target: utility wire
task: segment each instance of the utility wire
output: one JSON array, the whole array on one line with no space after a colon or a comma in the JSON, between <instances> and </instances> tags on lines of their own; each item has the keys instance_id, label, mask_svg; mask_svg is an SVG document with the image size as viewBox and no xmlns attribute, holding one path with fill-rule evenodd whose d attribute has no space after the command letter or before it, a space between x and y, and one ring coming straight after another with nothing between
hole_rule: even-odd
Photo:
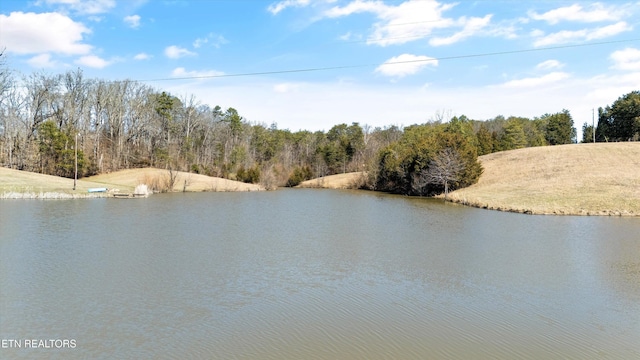
<instances>
[{"instance_id":1,"label":"utility wire","mask_svg":"<svg viewBox=\"0 0 640 360\"><path fill-rule=\"evenodd\" d=\"M495 56L535 52L574 48L596 46L620 43L640 41L640 37L632 39L616 40L583 44L575 44L529 49L470 54L422 59L400 61L386 62L382 64L361 64L332 66L309 68L270 71L239 73L181 77L162 78L137 80L132 81L146 82L190 80L220 78L243 77L281 74L314 72L344 69L360 68L376 66L383 66L414 63L428 62L461 59L483 57Z\"/></svg>"}]
</instances>

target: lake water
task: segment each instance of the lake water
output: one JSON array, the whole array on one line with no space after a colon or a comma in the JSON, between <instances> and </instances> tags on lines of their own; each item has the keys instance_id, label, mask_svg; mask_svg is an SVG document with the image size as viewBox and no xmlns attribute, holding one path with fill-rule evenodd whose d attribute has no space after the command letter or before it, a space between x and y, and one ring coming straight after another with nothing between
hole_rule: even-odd
<instances>
[{"instance_id":1,"label":"lake water","mask_svg":"<svg viewBox=\"0 0 640 360\"><path fill-rule=\"evenodd\" d=\"M107 199L56 201L0 201L0 358L35 359L551 359L640 359L640 218L531 216L474 209L438 201L361 192L293 189L256 193L198 193L154 195L146 199L127 200Z\"/></svg>"}]
</instances>

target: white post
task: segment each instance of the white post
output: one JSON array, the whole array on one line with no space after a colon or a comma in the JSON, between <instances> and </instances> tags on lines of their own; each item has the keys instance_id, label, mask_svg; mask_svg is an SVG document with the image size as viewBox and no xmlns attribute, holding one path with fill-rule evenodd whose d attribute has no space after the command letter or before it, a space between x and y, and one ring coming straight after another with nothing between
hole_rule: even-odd
<instances>
[{"instance_id":1,"label":"white post","mask_svg":"<svg viewBox=\"0 0 640 360\"><path fill-rule=\"evenodd\" d=\"M78 169L77 160L77 143L78 133L76 133L75 138L75 148L74 146L75 153L75 160L74 183L73 188L74 192L76 190L77 176Z\"/></svg>"}]
</instances>

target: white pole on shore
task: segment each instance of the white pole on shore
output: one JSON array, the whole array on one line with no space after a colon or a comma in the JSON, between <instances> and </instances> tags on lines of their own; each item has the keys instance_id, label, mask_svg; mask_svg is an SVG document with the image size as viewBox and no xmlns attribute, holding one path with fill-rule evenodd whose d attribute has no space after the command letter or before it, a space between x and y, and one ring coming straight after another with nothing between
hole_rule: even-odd
<instances>
[{"instance_id":1,"label":"white pole on shore","mask_svg":"<svg viewBox=\"0 0 640 360\"><path fill-rule=\"evenodd\" d=\"M78 168L77 159L78 155L77 154L77 143L78 133L76 133L75 138L75 144L74 148L75 152L75 158L74 169L75 167L74 176L74 180L73 189L74 191L76 190L77 176Z\"/></svg>"}]
</instances>

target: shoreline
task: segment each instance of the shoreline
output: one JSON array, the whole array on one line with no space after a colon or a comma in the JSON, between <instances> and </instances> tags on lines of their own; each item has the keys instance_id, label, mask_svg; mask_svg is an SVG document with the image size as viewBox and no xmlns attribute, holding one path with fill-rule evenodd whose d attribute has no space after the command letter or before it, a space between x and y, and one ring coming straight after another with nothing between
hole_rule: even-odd
<instances>
[{"instance_id":1,"label":"shoreline","mask_svg":"<svg viewBox=\"0 0 640 360\"><path fill-rule=\"evenodd\" d=\"M601 216L640 217L640 143L622 143L571 144L567 145L527 148L490 154L478 157L485 171L476 184L449 193L445 200L443 194L436 197L449 202L482 209L536 215ZM150 168L125 170L78 180L78 189L72 192L73 179L0 168L0 199L74 199L114 197L114 193L132 193L136 185L151 180L162 180L166 175L166 170ZM168 193L188 192L265 191L262 186L188 173L179 173L178 181ZM358 189L367 173L355 172L328 176L303 182L295 188ZM112 189L105 193L88 193L88 188L103 187Z\"/></svg>"},{"instance_id":2,"label":"shoreline","mask_svg":"<svg viewBox=\"0 0 640 360\"><path fill-rule=\"evenodd\" d=\"M528 215L547 216L598 216L621 217L640 217L640 213L636 213L632 211L624 210L612 210L608 209L598 210L586 210L584 209L577 211L566 209L554 209L550 208L546 209L531 209L512 206L514 207L504 206L493 206L486 203L468 201L468 200L453 199L449 198L445 199L441 196L437 196L447 202L475 208L489 210L493 211L508 212Z\"/></svg>"},{"instance_id":3,"label":"shoreline","mask_svg":"<svg viewBox=\"0 0 640 360\"><path fill-rule=\"evenodd\" d=\"M486 203L470 201L465 199L458 199L450 198L444 199L443 194L435 197L453 204L494 211L508 212L528 215L575 216L593 216L626 217L640 217L640 213L626 210L616 210L606 209L594 211L585 210L573 211L566 209L555 209L551 208L541 209L532 209L514 206L497 206ZM112 198L117 198L118 192L90 193L76 193L66 192L44 191L35 192L33 191L5 191L0 193L0 200L64 200L87 199ZM351 189L370 192L372 190L364 190L340 186L338 187L332 185L320 186L311 186L297 187L295 188L314 189L339 190ZM233 191L184 191L188 193L205 192L238 192L237 190ZM166 194L177 193L181 193L181 191L173 191ZM239 192L253 192L244 190Z\"/></svg>"},{"instance_id":4,"label":"shoreline","mask_svg":"<svg viewBox=\"0 0 640 360\"><path fill-rule=\"evenodd\" d=\"M109 193L79 193L55 192L25 192L8 191L0 193L0 200L21 200L25 199L30 200L63 200L82 199L105 198L113 197L113 195Z\"/></svg>"}]
</instances>

